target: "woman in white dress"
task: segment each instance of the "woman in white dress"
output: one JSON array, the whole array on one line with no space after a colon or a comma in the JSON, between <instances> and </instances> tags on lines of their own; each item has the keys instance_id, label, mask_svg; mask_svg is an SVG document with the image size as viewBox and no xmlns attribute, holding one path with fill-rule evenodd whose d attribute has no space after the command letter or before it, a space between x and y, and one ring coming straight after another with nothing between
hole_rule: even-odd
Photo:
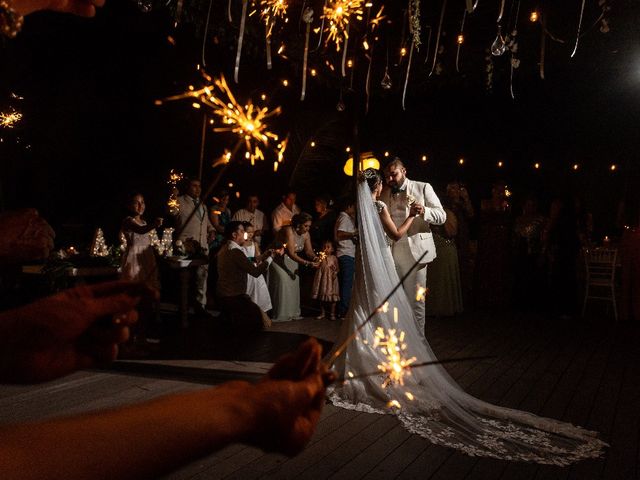
<instances>
[{"instance_id":1,"label":"woman in white dress","mask_svg":"<svg viewBox=\"0 0 640 480\"><path fill-rule=\"evenodd\" d=\"M256 278L251 275L247 275L247 293L253 302L265 313L272 309L271 299L265 278L262 274ZM255 259L261 254L259 247L253 238L255 229L253 225L249 222L243 222L243 224L247 238L242 249L251 262L255 263Z\"/></svg>"},{"instance_id":2,"label":"woman in white dress","mask_svg":"<svg viewBox=\"0 0 640 480\"><path fill-rule=\"evenodd\" d=\"M276 234L276 243L285 246L285 255L275 258L269 269L269 290L273 306L272 320L276 322L301 319L299 276L299 267L304 266L316 267L318 259L313 250L309 233L312 221L311 216L303 212L292 216L291 225L282 227ZM302 256L303 252L308 259Z\"/></svg>"},{"instance_id":3,"label":"woman in white dress","mask_svg":"<svg viewBox=\"0 0 640 480\"><path fill-rule=\"evenodd\" d=\"M385 374L353 378L330 388L329 398L336 406L367 412L396 414L404 427L436 444L457 449L471 456L485 456L508 460L532 461L544 464L567 465L578 460L599 457L606 444L597 438L595 433L566 423L520 411L492 405L466 394L440 365L404 371L402 384ZM388 224L389 214L385 205L377 200L381 188L382 178L377 170L367 169L362 174L362 180L359 184L357 207L360 241L356 257L356 274L351 304L336 348L329 357L339 377L346 378L379 371L378 365L388 362L387 357L380 347L374 348L377 330L388 334L395 328L398 337L401 331L406 350L402 352L404 358L416 357L416 363L437 361L423 333L419 332L407 297L402 288L397 289L389 298L388 310L378 308L399 282L386 235L394 238L399 232ZM377 312L367 324L366 320L372 312ZM357 337L355 341L347 341L353 336Z\"/></svg>"}]
</instances>

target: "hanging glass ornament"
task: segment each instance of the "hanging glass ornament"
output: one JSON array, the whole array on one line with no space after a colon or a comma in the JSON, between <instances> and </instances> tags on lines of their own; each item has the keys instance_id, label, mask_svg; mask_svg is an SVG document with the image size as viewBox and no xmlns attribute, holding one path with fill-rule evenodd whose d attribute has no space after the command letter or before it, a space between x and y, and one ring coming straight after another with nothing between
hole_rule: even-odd
<instances>
[{"instance_id":1,"label":"hanging glass ornament","mask_svg":"<svg viewBox=\"0 0 640 480\"><path fill-rule=\"evenodd\" d=\"M504 39L501 34L501 27L502 26L498 25L498 30L497 35L491 47L491 51L492 55L497 56L501 56L506 51L507 47Z\"/></svg>"},{"instance_id":2,"label":"hanging glass ornament","mask_svg":"<svg viewBox=\"0 0 640 480\"><path fill-rule=\"evenodd\" d=\"M137 6L141 12L146 13L150 12L152 10L153 6L153 2L150 0L138 0L137 2Z\"/></svg>"},{"instance_id":3,"label":"hanging glass ornament","mask_svg":"<svg viewBox=\"0 0 640 480\"><path fill-rule=\"evenodd\" d=\"M384 75L381 81L381 87L386 90L390 90L392 87L392 81L388 71L388 66L387 68L386 66Z\"/></svg>"}]
</instances>

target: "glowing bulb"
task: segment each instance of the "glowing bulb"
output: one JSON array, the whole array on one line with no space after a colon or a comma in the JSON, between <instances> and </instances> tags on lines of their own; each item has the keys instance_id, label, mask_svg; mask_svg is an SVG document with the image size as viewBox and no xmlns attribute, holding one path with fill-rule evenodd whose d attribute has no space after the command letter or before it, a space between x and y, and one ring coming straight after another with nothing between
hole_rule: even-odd
<instances>
[{"instance_id":1,"label":"glowing bulb","mask_svg":"<svg viewBox=\"0 0 640 480\"><path fill-rule=\"evenodd\" d=\"M345 150L347 153L351 151L351 149L348 145Z\"/></svg>"},{"instance_id":2,"label":"glowing bulb","mask_svg":"<svg viewBox=\"0 0 640 480\"><path fill-rule=\"evenodd\" d=\"M315 147L316 145L315 141L311 141L310 145L311 147Z\"/></svg>"},{"instance_id":3,"label":"glowing bulb","mask_svg":"<svg viewBox=\"0 0 640 480\"><path fill-rule=\"evenodd\" d=\"M311 69L310 72L311 76L315 76L314 77L318 74L317 73L316 69Z\"/></svg>"},{"instance_id":4,"label":"glowing bulb","mask_svg":"<svg viewBox=\"0 0 640 480\"><path fill-rule=\"evenodd\" d=\"M262 94L261 97L262 100L265 101L267 97L266 94Z\"/></svg>"},{"instance_id":5,"label":"glowing bulb","mask_svg":"<svg viewBox=\"0 0 640 480\"><path fill-rule=\"evenodd\" d=\"M574 164L572 168L573 168L574 171L577 171L579 167L579 165L578 164Z\"/></svg>"},{"instance_id":6,"label":"glowing bulb","mask_svg":"<svg viewBox=\"0 0 640 480\"><path fill-rule=\"evenodd\" d=\"M464 158L460 158L458 161L459 165L464 165L465 162Z\"/></svg>"},{"instance_id":7,"label":"glowing bulb","mask_svg":"<svg viewBox=\"0 0 640 480\"><path fill-rule=\"evenodd\" d=\"M535 9L534 11L532 11L529 18L531 22L537 22L539 17L538 13Z\"/></svg>"},{"instance_id":8,"label":"glowing bulb","mask_svg":"<svg viewBox=\"0 0 640 480\"><path fill-rule=\"evenodd\" d=\"M363 47L365 50L369 50L369 45L366 39L364 40L363 41Z\"/></svg>"},{"instance_id":9,"label":"glowing bulb","mask_svg":"<svg viewBox=\"0 0 640 480\"><path fill-rule=\"evenodd\" d=\"M425 162L429 159L428 158L427 155L423 155L421 158L422 161Z\"/></svg>"},{"instance_id":10,"label":"glowing bulb","mask_svg":"<svg viewBox=\"0 0 640 480\"><path fill-rule=\"evenodd\" d=\"M347 62L347 67L350 68L353 66L353 62L350 58Z\"/></svg>"},{"instance_id":11,"label":"glowing bulb","mask_svg":"<svg viewBox=\"0 0 640 480\"><path fill-rule=\"evenodd\" d=\"M289 83L287 79L284 79L282 82L283 86L287 87Z\"/></svg>"},{"instance_id":12,"label":"glowing bulb","mask_svg":"<svg viewBox=\"0 0 640 480\"><path fill-rule=\"evenodd\" d=\"M202 106L198 103L194 102L195 103L192 103L193 108L198 109L202 108L200 107Z\"/></svg>"},{"instance_id":13,"label":"glowing bulb","mask_svg":"<svg viewBox=\"0 0 640 480\"><path fill-rule=\"evenodd\" d=\"M498 161L497 165L499 168L503 167L503 163L502 161Z\"/></svg>"},{"instance_id":14,"label":"glowing bulb","mask_svg":"<svg viewBox=\"0 0 640 480\"><path fill-rule=\"evenodd\" d=\"M385 151L384 154L385 157L388 157L389 156L389 152L387 151Z\"/></svg>"},{"instance_id":15,"label":"glowing bulb","mask_svg":"<svg viewBox=\"0 0 640 480\"><path fill-rule=\"evenodd\" d=\"M617 169L617 165L616 164L612 164L610 167L611 172L612 171L615 171Z\"/></svg>"},{"instance_id":16,"label":"glowing bulb","mask_svg":"<svg viewBox=\"0 0 640 480\"><path fill-rule=\"evenodd\" d=\"M232 188L234 184L231 182L229 182L228 185L229 188Z\"/></svg>"},{"instance_id":17,"label":"glowing bulb","mask_svg":"<svg viewBox=\"0 0 640 480\"><path fill-rule=\"evenodd\" d=\"M460 34L457 37L457 43L460 45L464 43L464 35Z\"/></svg>"},{"instance_id":18,"label":"glowing bulb","mask_svg":"<svg viewBox=\"0 0 640 480\"><path fill-rule=\"evenodd\" d=\"M404 55L405 57L407 52L405 47L402 47L400 51L400 55L404 57Z\"/></svg>"},{"instance_id":19,"label":"glowing bulb","mask_svg":"<svg viewBox=\"0 0 640 480\"><path fill-rule=\"evenodd\" d=\"M540 168L540 164L539 163L535 163L534 166L535 169L539 169Z\"/></svg>"}]
</instances>

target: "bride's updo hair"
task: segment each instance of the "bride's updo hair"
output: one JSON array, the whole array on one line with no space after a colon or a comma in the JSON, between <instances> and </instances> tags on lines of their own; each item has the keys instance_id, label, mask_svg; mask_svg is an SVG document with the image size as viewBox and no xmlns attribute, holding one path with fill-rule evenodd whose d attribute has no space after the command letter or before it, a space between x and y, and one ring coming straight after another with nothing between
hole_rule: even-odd
<instances>
[{"instance_id":1,"label":"bride's updo hair","mask_svg":"<svg viewBox=\"0 0 640 480\"><path fill-rule=\"evenodd\" d=\"M366 181L372 193L376 188L382 181L382 176L379 170L372 168L367 168L359 174L361 181Z\"/></svg>"}]
</instances>

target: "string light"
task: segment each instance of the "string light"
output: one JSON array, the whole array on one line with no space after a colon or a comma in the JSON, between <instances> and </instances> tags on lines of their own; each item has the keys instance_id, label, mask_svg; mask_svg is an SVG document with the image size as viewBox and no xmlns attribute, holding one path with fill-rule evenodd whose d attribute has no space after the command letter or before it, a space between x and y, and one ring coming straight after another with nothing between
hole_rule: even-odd
<instances>
[{"instance_id":1,"label":"string light","mask_svg":"<svg viewBox=\"0 0 640 480\"><path fill-rule=\"evenodd\" d=\"M288 80L286 79L285 78L282 82L283 86L287 87L289 84Z\"/></svg>"},{"instance_id":2,"label":"string light","mask_svg":"<svg viewBox=\"0 0 640 480\"><path fill-rule=\"evenodd\" d=\"M534 23L538 21L539 15L537 11L535 10L533 10L530 14L529 20Z\"/></svg>"},{"instance_id":3,"label":"string light","mask_svg":"<svg viewBox=\"0 0 640 480\"><path fill-rule=\"evenodd\" d=\"M427 155L423 155L421 158L422 161L425 162L428 160L428 156Z\"/></svg>"},{"instance_id":4,"label":"string light","mask_svg":"<svg viewBox=\"0 0 640 480\"><path fill-rule=\"evenodd\" d=\"M407 52L407 51L405 47L402 47L400 51L400 55L403 57L406 56Z\"/></svg>"},{"instance_id":5,"label":"string light","mask_svg":"<svg viewBox=\"0 0 640 480\"><path fill-rule=\"evenodd\" d=\"M457 42L460 46L461 45L464 43L464 36L463 34L459 34L457 37Z\"/></svg>"},{"instance_id":6,"label":"string light","mask_svg":"<svg viewBox=\"0 0 640 480\"><path fill-rule=\"evenodd\" d=\"M313 149L316 145L315 141L311 141L310 144L310 145Z\"/></svg>"},{"instance_id":7,"label":"string light","mask_svg":"<svg viewBox=\"0 0 640 480\"><path fill-rule=\"evenodd\" d=\"M262 94L261 96L261 100L266 101L267 97L266 94Z\"/></svg>"},{"instance_id":8,"label":"string light","mask_svg":"<svg viewBox=\"0 0 640 480\"><path fill-rule=\"evenodd\" d=\"M347 153L351 151L351 149L348 145L345 149L345 150Z\"/></svg>"},{"instance_id":9,"label":"string light","mask_svg":"<svg viewBox=\"0 0 640 480\"><path fill-rule=\"evenodd\" d=\"M611 172L612 171L615 171L617 169L617 165L616 164L612 164L610 167Z\"/></svg>"},{"instance_id":10,"label":"string light","mask_svg":"<svg viewBox=\"0 0 640 480\"><path fill-rule=\"evenodd\" d=\"M347 62L347 67L351 68L353 66L353 62L350 58Z\"/></svg>"},{"instance_id":11,"label":"string light","mask_svg":"<svg viewBox=\"0 0 640 480\"><path fill-rule=\"evenodd\" d=\"M535 169L539 169L540 168L540 164L539 163L535 163L534 166Z\"/></svg>"},{"instance_id":12,"label":"string light","mask_svg":"<svg viewBox=\"0 0 640 480\"><path fill-rule=\"evenodd\" d=\"M384 157L389 157L389 152L387 151L384 152Z\"/></svg>"},{"instance_id":13,"label":"string light","mask_svg":"<svg viewBox=\"0 0 640 480\"><path fill-rule=\"evenodd\" d=\"M316 69L313 69L313 67L310 71L311 76L315 77L317 74L317 73Z\"/></svg>"},{"instance_id":14,"label":"string light","mask_svg":"<svg viewBox=\"0 0 640 480\"><path fill-rule=\"evenodd\" d=\"M503 167L503 163L502 161L498 161L497 166L499 167L497 168L501 168Z\"/></svg>"},{"instance_id":15,"label":"string light","mask_svg":"<svg viewBox=\"0 0 640 480\"><path fill-rule=\"evenodd\" d=\"M460 165L464 165L465 161L465 159L463 158L459 158L458 163Z\"/></svg>"},{"instance_id":16,"label":"string light","mask_svg":"<svg viewBox=\"0 0 640 480\"><path fill-rule=\"evenodd\" d=\"M573 168L574 171L577 171L579 169L579 165L578 164L574 164L572 168Z\"/></svg>"}]
</instances>

